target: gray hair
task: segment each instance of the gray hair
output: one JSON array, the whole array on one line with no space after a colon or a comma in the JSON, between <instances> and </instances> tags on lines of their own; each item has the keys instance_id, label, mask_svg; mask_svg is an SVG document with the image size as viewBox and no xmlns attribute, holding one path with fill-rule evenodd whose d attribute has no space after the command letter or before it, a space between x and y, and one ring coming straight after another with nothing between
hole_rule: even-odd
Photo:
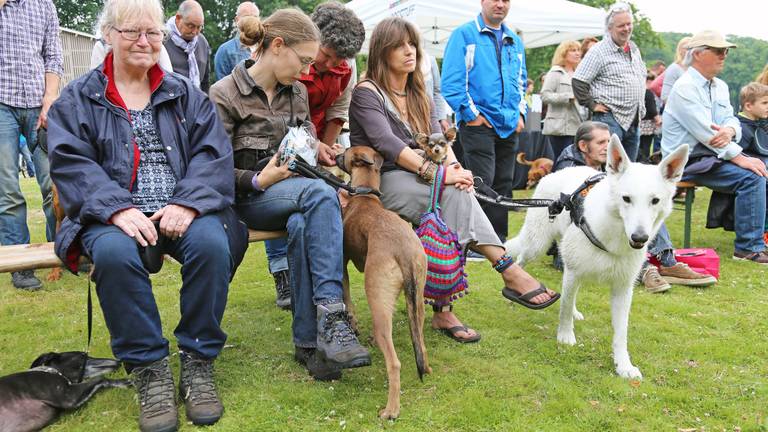
<instances>
[{"instance_id":1,"label":"gray hair","mask_svg":"<svg viewBox=\"0 0 768 432\"><path fill-rule=\"evenodd\" d=\"M242 3L237 7L236 14L237 17L241 16L242 12L242 8L243 9L248 6L252 6L255 8L257 17L260 16L260 10L256 4L250 1L247 1Z\"/></svg>"},{"instance_id":2,"label":"gray hair","mask_svg":"<svg viewBox=\"0 0 768 432\"><path fill-rule=\"evenodd\" d=\"M145 16L151 18L156 24L159 30L165 31L164 20L164 14L162 6L159 0L107 0L99 16L98 23L98 28L102 35L106 35L111 28L118 28L131 19L137 19Z\"/></svg>"},{"instance_id":3,"label":"gray hair","mask_svg":"<svg viewBox=\"0 0 768 432\"><path fill-rule=\"evenodd\" d=\"M183 18L187 18L191 12L199 11L202 15L203 13L202 8L198 2L194 0L184 0L179 6L177 13L179 15Z\"/></svg>"},{"instance_id":4,"label":"gray hair","mask_svg":"<svg viewBox=\"0 0 768 432\"><path fill-rule=\"evenodd\" d=\"M609 9L605 19L605 27L606 31L610 28L613 23L614 17L622 13L629 13L632 17L632 11L631 7L628 3L622 2L617 2L612 5Z\"/></svg>"},{"instance_id":5,"label":"gray hair","mask_svg":"<svg viewBox=\"0 0 768 432\"><path fill-rule=\"evenodd\" d=\"M599 129L604 130L610 132L609 126L605 123L597 121L585 121L580 124L577 130L574 138L574 142L576 145L577 150L578 148L578 144L580 141L591 142L594 138L594 130Z\"/></svg>"},{"instance_id":6,"label":"gray hair","mask_svg":"<svg viewBox=\"0 0 768 432\"><path fill-rule=\"evenodd\" d=\"M689 48L683 60L683 66L687 67L691 66L692 63L694 58L694 54L702 52L708 48L705 46L699 46L697 47Z\"/></svg>"},{"instance_id":7,"label":"gray hair","mask_svg":"<svg viewBox=\"0 0 768 432\"><path fill-rule=\"evenodd\" d=\"M312 21L317 25L321 35L321 45L333 49L338 57L345 58L353 58L360 50L365 39L365 29L363 23L352 10L335 1L330 1L317 6L311 16Z\"/></svg>"}]
</instances>

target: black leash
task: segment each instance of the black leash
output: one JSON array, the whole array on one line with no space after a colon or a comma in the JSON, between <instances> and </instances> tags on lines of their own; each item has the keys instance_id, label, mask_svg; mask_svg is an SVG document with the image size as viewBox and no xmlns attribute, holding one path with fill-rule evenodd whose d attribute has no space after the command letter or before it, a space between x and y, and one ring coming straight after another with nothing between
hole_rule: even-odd
<instances>
[{"instance_id":1,"label":"black leash","mask_svg":"<svg viewBox=\"0 0 768 432\"><path fill-rule=\"evenodd\" d=\"M313 179L320 179L337 189L341 188L347 191L351 196L371 194L380 197L381 193L379 190L368 187L353 187L331 173L325 170L313 166L304 161L301 157L297 156L288 164L288 169L305 177Z\"/></svg>"},{"instance_id":2,"label":"black leash","mask_svg":"<svg viewBox=\"0 0 768 432\"><path fill-rule=\"evenodd\" d=\"M515 211L521 211L528 208L545 207L549 207L556 201L549 199L515 199L501 195L496 192L489 186L485 184L480 177L474 177L475 197L480 201L506 208Z\"/></svg>"},{"instance_id":3,"label":"black leash","mask_svg":"<svg viewBox=\"0 0 768 432\"><path fill-rule=\"evenodd\" d=\"M87 345L85 351L86 355L89 352L92 340L93 313L92 291L91 284L91 275L87 273L88 283L87 308Z\"/></svg>"}]
</instances>

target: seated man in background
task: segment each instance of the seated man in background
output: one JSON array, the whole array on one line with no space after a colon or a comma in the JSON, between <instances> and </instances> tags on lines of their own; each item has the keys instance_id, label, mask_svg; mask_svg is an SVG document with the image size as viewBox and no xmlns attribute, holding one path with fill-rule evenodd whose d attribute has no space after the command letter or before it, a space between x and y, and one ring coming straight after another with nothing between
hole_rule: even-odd
<instances>
[{"instance_id":1,"label":"seated man in background","mask_svg":"<svg viewBox=\"0 0 768 432\"><path fill-rule=\"evenodd\" d=\"M676 261L669 233L664 223L656 236L649 245L648 252L662 264L658 268L646 261L640 274L640 279L648 292L655 293L663 292L670 289L672 284L692 286L706 286L714 284L717 280L711 275L698 273L683 263ZM574 143L565 149L555 163L553 171L575 166L588 166L602 172L607 159L607 149L610 138L610 130L608 125L600 122L584 121L577 130ZM560 257L555 256L556 267Z\"/></svg>"},{"instance_id":2,"label":"seated man in background","mask_svg":"<svg viewBox=\"0 0 768 432\"><path fill-rule=\"evenodd\" d=\"M663 116L662 153L667 155L683 144L692 145L689 159L682 180L691 181L717 191L735 195L734 227L736 235L734 246L733 258L768 265L768 254L763 236L766 211L766 164L760 159L746 155L738 143L741 139L741 126L730 103L728 85L716 77L722 70L730 48L736 47L716 31L702 31L690 40L684 64L689 65L688 69L676 83L668 99Z\"/></svg>"}]
</instances>

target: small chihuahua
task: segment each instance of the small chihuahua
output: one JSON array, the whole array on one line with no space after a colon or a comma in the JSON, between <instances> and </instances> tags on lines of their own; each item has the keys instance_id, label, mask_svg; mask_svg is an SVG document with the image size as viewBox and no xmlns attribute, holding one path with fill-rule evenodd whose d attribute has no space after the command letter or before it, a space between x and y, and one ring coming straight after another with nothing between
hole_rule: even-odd
<instances>
[{"instance_id":1,"label":"small chihuahua","mask_svg":"<svg viewBox=\"0 0 768 432\"><path fill-rule=\"evenodd\" d=\"M456 128L452 127L443 133L435 133L428 136L421 133L415 134L415 141L424 152L426 157L436 163L441 164L444 162L448 154L448 150L454 141L457 133Z\"/></svg>"}]
</instances>

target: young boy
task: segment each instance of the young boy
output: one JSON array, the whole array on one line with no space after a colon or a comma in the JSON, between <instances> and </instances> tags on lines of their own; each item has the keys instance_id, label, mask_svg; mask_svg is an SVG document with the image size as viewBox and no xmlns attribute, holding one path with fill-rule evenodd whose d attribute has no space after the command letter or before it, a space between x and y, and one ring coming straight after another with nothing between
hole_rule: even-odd
<instances>
[{"instance_id":1,"label":"young boy","mask_svg":"<svg viewBox=\"0 0 768 432\"><path fill-rule=\"evenodd\" d=\"M742 111L737 116L740 120L742 131L742 137L739 145L744 149L744 153L751 156L758 157L768 164L768 133L764 127L760 124L768 121L768 85L753 82L741 88L740 95L740 103ZM768 245L768 220L766 218L764 240Z\"/></svg>"},{"instance_id":2,"label":"young boy","mask_svg":"<svg viewBox=\"0 0 768 432\"><path fill-rule=\"evenodd\" d=\"M742 111L738 115L741 124L742 132L742 137L739 145L744 149L744 153L761 159L765 162L768 162L768 133L764 129L760 127L759 122L768 120L768 85L753 82L741 88L740 95L740 103Z\"/></svg>"}]
</instances>

